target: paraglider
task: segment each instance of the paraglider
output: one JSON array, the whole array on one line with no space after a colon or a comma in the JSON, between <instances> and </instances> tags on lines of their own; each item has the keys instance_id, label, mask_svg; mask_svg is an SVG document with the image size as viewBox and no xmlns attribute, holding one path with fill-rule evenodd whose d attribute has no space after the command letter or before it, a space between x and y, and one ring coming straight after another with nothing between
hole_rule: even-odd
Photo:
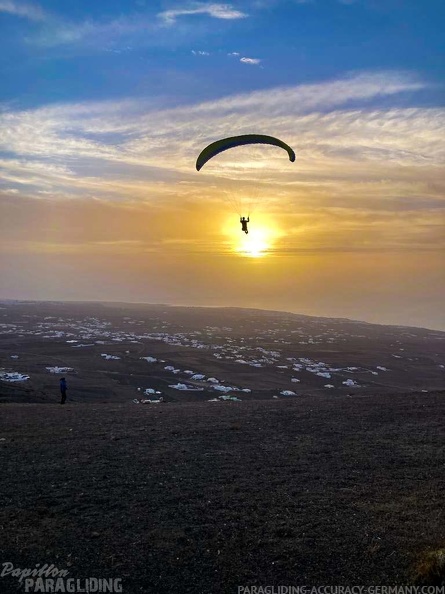
<instances>
[{"instance_id":1,"label":"paraglider","mask_svg":"<svg viewBox=\"0 0 445 594\"><path fill-rule=\"evenodd\" d=\"M291 147L277 138L267 135L249 134L225 138L212 143L202 150L196 162L196 168L198 172L211 158L224 151L234 147L251 144L267 144L277 146L287 151L290 161L294 162L296 157L295 153Z\"/></svg>"},{"instance_id":2,"label":"paraglider","mask_svg":"<svg viewBox=\"0 0 445 594\"><path fill-rule=\"evenodd\" d=\"M212 143L203 149L199 155L196 162L196 170L200 171L203 166L210 160L217 155L229 149L245 145L249 145L264 144L279 147L287 152L290 162L294 162L296 158L294 150L288 145L278 138L271 136L259 134L248 134L221 139ZM250 217L240 216L240 221L243 233L248 234L247 224L250 220Z\"/></svg>"},{"instance_id":3,"label":"paraglider","mask_svg":"<svg viewBox=\"0 0 445 594\"><path fill-rule=\"evenodd\" d=\"M244 217L240 217L240 222L242 226L242 231L244 231L247 235L248 233L247 223L250 221L250 217L247 217L247 219L243 216Z\"/></svg>"}]
</instances>

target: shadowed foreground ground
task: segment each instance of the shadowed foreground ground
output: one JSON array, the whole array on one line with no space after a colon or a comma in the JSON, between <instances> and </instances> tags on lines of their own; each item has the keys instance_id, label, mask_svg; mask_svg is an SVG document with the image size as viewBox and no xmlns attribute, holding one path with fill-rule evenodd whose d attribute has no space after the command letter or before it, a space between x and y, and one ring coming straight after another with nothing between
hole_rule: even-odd
<instances>
[{"instance_id":1,"label":"shadowed foreground ground","mask_svg":"<svg viewBox=\"0 0 445 594\"><path fill-rule=\"evenodd\" d=\"M412 584L411 566L419 553L445 545L444 498L445 393L363 397L304 397L294 400L146 405L2 405L0 427L1 488L0 493L1 560L22 568L48 563L70 571L70 577L121 577L124 593L237 592L237 585L347 585ZM17 579L0 577L0 592L17 592Z\"/></svg>"}]
</instances>

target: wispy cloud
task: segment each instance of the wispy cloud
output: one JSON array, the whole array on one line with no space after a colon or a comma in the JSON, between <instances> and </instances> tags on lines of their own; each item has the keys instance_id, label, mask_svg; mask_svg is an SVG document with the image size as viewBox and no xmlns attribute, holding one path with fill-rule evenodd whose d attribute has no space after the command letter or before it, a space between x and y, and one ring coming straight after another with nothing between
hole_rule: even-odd
<instances>
[{"instance_id":1,"label":"wispy cloud","mask_svg":"<svg viewBox=\"0 0 445 594\"><path fill-rule=\"evenodd\" d=\"M264 122L268 122L268 127L283 130L286 136L304 133L306 140L315 136L318 121L334 130L338 127L337 136L347 138L340 126L345 125L344 119L370 121L369 126L381 116L386 119L388 111L373 111L368 107L345 112L338 109L351 102L374 101L409 91L422 90L426 85L412 77L395 73L360 74L360 75L316 84L274 89L230 96L214 101L174 109L164 110L137 101L104 102L54 106L22 112L6 111L0 115L0 123L3 131L0 146L19 155L49 156L60 155L94 156L104 159L117 158L123 159L136 158L140 149L147 155L159 153L163 147L169 150L168 143L175 138L188 138L195 148L199 148L198 144L232 128L239 131L259 128L264 129ZM390 134L404 138L397 115L402 113L410 114L412 110L394 110L391 123L374 135L374 142ZM413 125L421 117L436 110L414 110L412 121ZM326 143L330 138L323 132L321 136ZM422 143L423 134L416 141L417 146ZM407 137L404 142L411 143L415 140ZM407 114L407 128L411 123ZM157 122L156 131L152 126ZM181 145L188 148L187 142Z\"/></svg>"},{"instance_id":2,"label":"wispy cloud","mask_svg":"<svg viewBox=\"0 0 445 594\"><path fill-rule=\"evenodd\" d=\"M63 45L74 45L80 43L84 46L111 46L113 52L113 45L118 41L122 43L138 46L143 45L163 45L169 41L165 33L165 26L173 24L178 17L190 15L204 15L214 18L227 20L245 18L247 15L233 8L227 4L208 4L198 3L189 7L165 11L154 15L147 12L128 14L109 20L85 20L81 22L76 22L63 19L54 15L45 19L45 23L41 30L32 36L28 37L28 42L48 47ZM0 0L0 7L2 2L7 6L11 5L9 0ZM21 5L16 7L17 11L25 12ZM40 13L35 8L35 16L36 20ZM25 10L31 15L33 11L29 7Z\"/></svg>"},{"instance_id":3,"label":"wispy cloud","mask_svg":"<svg viewBox=\"0 0 445 594\"><path fill-rule=\"evenodd\" d=\"M100 21L86 20L82 22L74 22L53 18L35 35L28 38L28 42L47 47L63 45L73 45L81 42L87 45L98 45L103 46L109 44L114 44L117 40L122 41L139 43L138 39L142 35L153 34L157 28L152 20L142 15L121 17L107 21Z\"/></svg>"},{"instance_id":4,"label":"wispy cloud","mask_svg":"<svg viewBox=\"0 0 445 594\"><path fill-rule=\"evenodd\" d=\"M226 55L232 58L238 58L241 63L253 65L258 65L260 64L262 60L258 58L242 57L239 56L242 55L238 52L230 52Z\"/></svg>"},{"instance_id":5,"label":"wispy cloud","mask_svg":"<svg viewBox=\"0 0 445 594\"><path fill-rule=\"evenodd\" d=\"M205 4L198 3L186 8L180 8L164 11L158 14L158 17L167 24L171 24L175 22L178 17L193 15L207 15L213 18L231 20L244 18L248 16L247 14L235 9L231 4L221 4L217 3Z\"/></svg>"},{"instance_id":6,"label":"wispy cloud","mask_svg":"<svg viewBox=\"0 0 445 594\"><path fill-rule=\"evenodd\" d=\"M425 85L411 76L393 73L360 74L341 80L256 92L174 109L165 109L135 102L109 102L54 106L21 112L6 111L0 115L2 134L0 149L10 156L0 160L4 191L17 195L16 189L28 196L43 196L61 202L65 197L84 199L88 197L126 205L149 204L150 211L181 212L186 204L202 209L212 194L215 204L221 204L228 189L249 193L254 187L256 195L264 197L263 207L274 213L287 229L287 245L296 251L310 244L318 249L331 249L345 240L354 249L378 235L380 244L392 249L396 246L432 247L439 245L440 230L438 214L444 206L443 166L445 162L443 139L445 111L439 108L379 108L378 101L408 91L424 89ZM278 151L258 148L246 153L224 153L197 175L194 166L195 158L206 144L218 138L254 131L276 135L293 146L297 153L297 162L291 165ZM333 221L336 231L326 234ZM264 152L268 158L257 159Z\"/></svg>"},{"instance_id":7,"label":"wispy cloud","mask_svg":"<svg viewBox=\"0 0 445 594\"><path fill-rule=\"evenodd\" d=\"M42 21L47 18L47 14L41 7L37 5L24 2L17 2L13 0L0 0L0 12L6 13L20 17L26 18L35 21Z\"/></svg>"},{"instance_id":8,"label":"wispy cloud","mask_svg":"<svg viewBox=\"0 0 445 594\"><path fill-rule=\"evenodd\" d=\"M203 56L209 56L210 54L210 53L206 51L197 50L193 50L190 52L194 55Z\"/></svg>"},{"instance_id":9,"label":"wispy cloud","mask_svg":"<svg viewBox=\"0 0 445 594\"><path fill-rule=\"evenodd\" d=\"M242 57L241 59L240 57L240 62L247 64L256 65L260 64L261 63L261 59L255 58Z\"/></svg>"}]
</instances>

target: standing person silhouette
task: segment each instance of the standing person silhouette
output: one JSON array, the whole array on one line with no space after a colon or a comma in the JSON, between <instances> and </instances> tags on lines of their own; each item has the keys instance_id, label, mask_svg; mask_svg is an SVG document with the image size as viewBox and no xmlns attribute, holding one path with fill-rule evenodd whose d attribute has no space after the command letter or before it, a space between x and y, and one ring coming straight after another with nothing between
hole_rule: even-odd
<instances>
[{"instance_id":1,"label":"standing person silhouette","mask_svg":"<svg viewBox=\"0 0 445 594\"><path fill-rule=\"evenodd\" d=\"M248 233L247 223L250 221L250 217L247 217L247 220L244 216L240 218L240 222L242 226L242 231L244 231L247 235Z\"/></svg>"},{"instance_id":2,"label":"standing person silhouette","mask_svg":"<svg viewBox=\"0 0 445 594\"><path fill-rule=\"evenodd\" d=\"M61 400L60 404L65 404L66 399L66 395L67 385L65 377L61 377L60 382Z\"/></svg>"}]
</instances>

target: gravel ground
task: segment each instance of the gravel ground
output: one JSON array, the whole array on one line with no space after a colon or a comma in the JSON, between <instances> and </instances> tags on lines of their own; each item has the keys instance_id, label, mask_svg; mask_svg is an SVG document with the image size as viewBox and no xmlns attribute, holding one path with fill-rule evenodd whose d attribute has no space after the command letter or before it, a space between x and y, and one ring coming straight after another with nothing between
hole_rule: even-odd
<instances>
[{"instance_id":1,"label":"gravel ground","mask_svg":"<svg viewBox=\"0 0 445 594\"><path fill-rule=\"evenodd\" d=\"M47 563L69 572L69 577L122 578L123 593L238 593L238 586L369 585L412 584L415 560L426 551L445 547L444 497L445 479L445 392L424 394L327 397L314 395L290 400L143 405L109 404L1 404L0 435L1 483L0 535L1 563L12 563L15 568L30 568ZM0 593L17 592L18 578L7 575L0 577Z\"/></svg>"}]
</instances>

